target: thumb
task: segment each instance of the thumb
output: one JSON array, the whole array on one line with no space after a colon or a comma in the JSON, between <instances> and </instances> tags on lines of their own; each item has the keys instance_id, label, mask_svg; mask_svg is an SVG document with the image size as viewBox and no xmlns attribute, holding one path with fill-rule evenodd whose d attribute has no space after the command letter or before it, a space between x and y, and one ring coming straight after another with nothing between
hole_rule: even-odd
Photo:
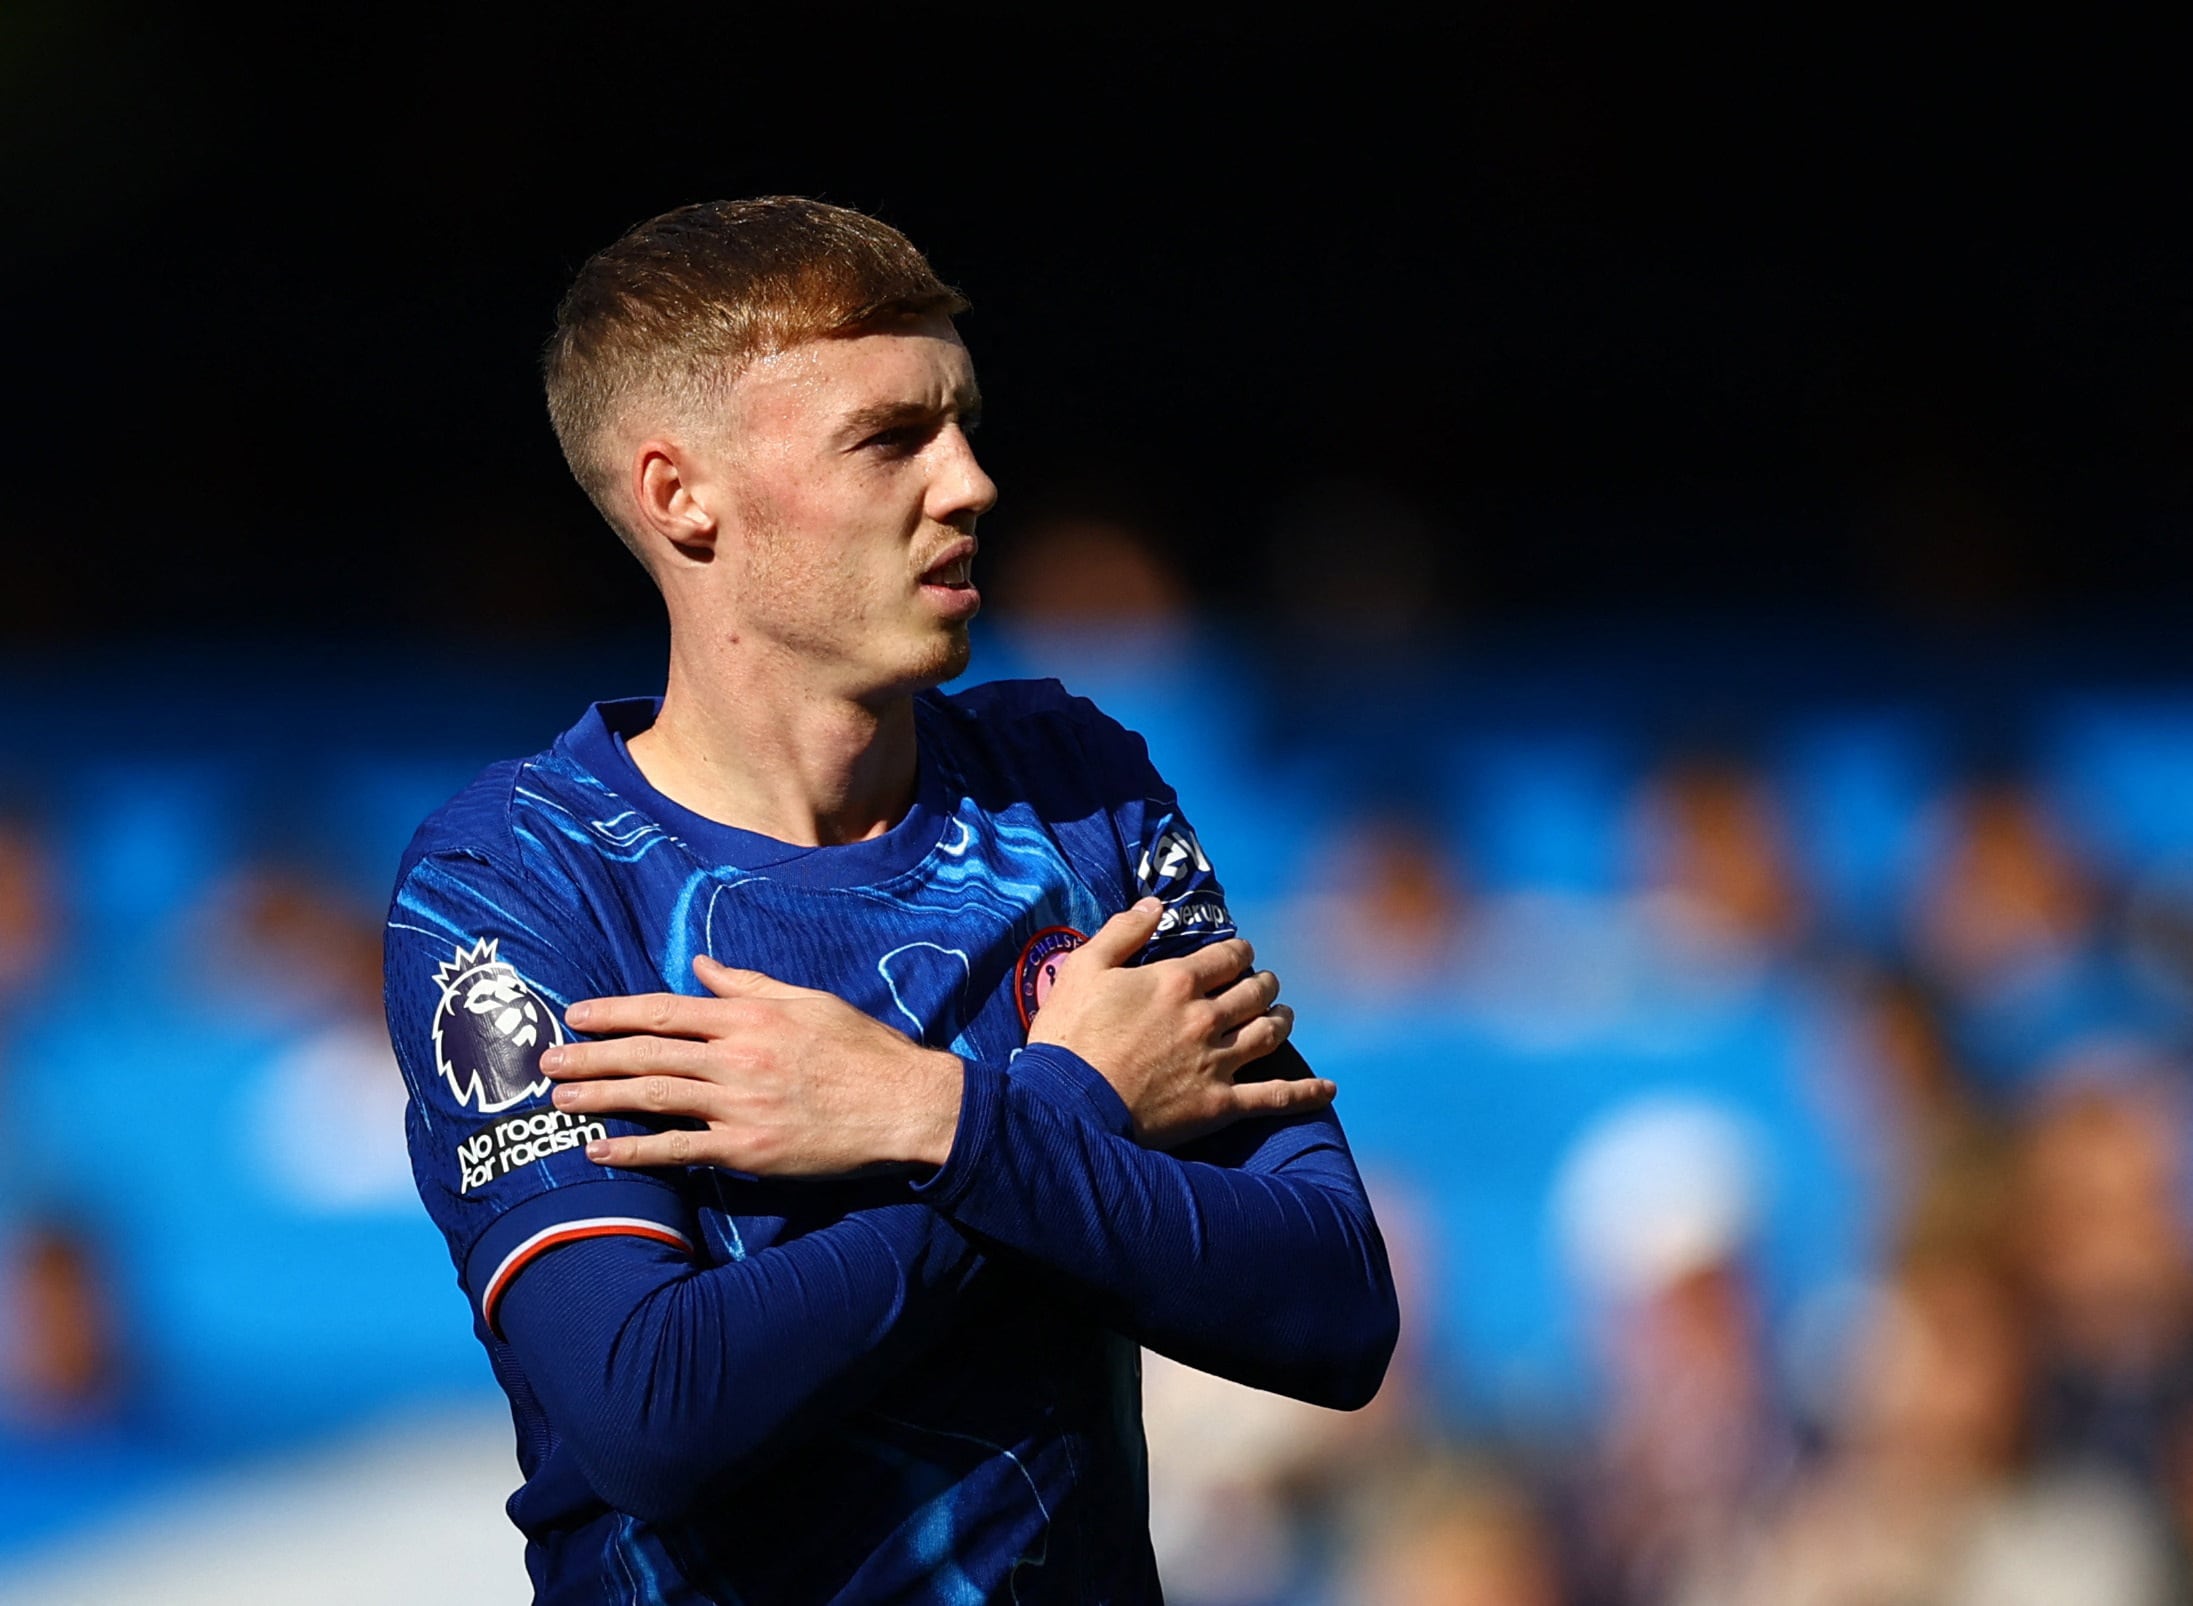
<instances>
[{"instance_id":1,"label":"thumb","mask_svg":"<svg viewBox=\"0 0 2193 1606\"><path fill-rule=\"evenodd\" d=\"M763 972L736 968L725 965L704 954L694 956L692 967L696 978L714 995L721 998L744 998L776 995L791 989Z\"/></svg>"},{"instance_id":2,"label":"thumb","mask_svg":"<svg viewBox=\"0 0 2193 1606\"><path fill-rule=\"evenodd\" d=\"M1156 897L1144 897L1128 909L1110 918L1074 955L1075 959L1107 968L1122 966L1139 953L1155 933L1162 917L1163 905Z\"/></svg>"}]
</instances>

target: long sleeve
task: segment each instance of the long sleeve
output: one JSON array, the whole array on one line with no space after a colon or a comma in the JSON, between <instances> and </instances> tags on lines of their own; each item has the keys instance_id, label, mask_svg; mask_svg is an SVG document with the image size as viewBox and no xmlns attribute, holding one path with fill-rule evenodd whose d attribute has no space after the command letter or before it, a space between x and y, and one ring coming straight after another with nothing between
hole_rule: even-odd
<instances>
[{"instance_id":1,"label":"long sleeve","mask_svg":"<svg viewBox=\"0 0 2193 1606\"><path fill-rule=\"evenodd\" d=\"M692 1505L716 1479L749 1474L776 1446L795 1441L817 1422L842 1413L937 1334L980 1260L964 1237L925 1205L893 1204L860 1212L727 1264L702 1268L669 1246L623 1235L571 1242L531 1262L500 1301L500 1325L559 1438L570 1447L595 1496L620 1511L651 1521L670 1521Z\"/></svg>"},{"instance_id":2,"label":"long sleeve","mask_svg":"<svg viewBox=\"0 0 2193 1606\"><path fill-rule=\"evenodd\" d=\"M951 1157L916 1193L973 1236L1039 1260L1097 1295L1112 1323L1151 1347L1202 1370L1320 1404L1355 1409L1375 1395L1398 1336L1397 1302L1383 1242L1338 1124L1330 1114L1239 1124L1174 1154L1145 1150L1128 1135L1127 1111L1092 1067L1056 1045L1036 1045L1017 1055L1010 1069L968 1062L960 1123Z\"/></svg>"}]
</instances>

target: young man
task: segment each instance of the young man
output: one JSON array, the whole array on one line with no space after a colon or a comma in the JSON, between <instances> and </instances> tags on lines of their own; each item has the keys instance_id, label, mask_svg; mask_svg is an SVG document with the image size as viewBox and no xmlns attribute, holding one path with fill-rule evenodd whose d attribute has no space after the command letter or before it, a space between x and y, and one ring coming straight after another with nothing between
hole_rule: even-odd
<instances>
[{"instance_id":1,"label":"young man","mask_svg":"<svg viewBox=\"0 0 2193 1606\"><path fill-rule=\"evenodd\" d=\"M1049 682L936 693L967 662L976 520L996 494L969 447L978 395L951 316L964 306L903 237L864 215L800 199L687 207L641 225L581 268L546 356L550 413L575 474L662 590L672 629L665 695L596 706L546 754L493 767L424 825L404 859L387 935L388 1020L408 1082L414 1167L514 1413L524 1485L510 1502L542 1602L1143 1601L1160 1598L1148 1543L1136 1365L1142 1343L1240 1381L1347 1408L1378 1386L1398 1324L1384 1250L1322 1083L1286 1044L1292 1017L1230 923L1219 881L1139 740Z\"/></svg>"}]
</instances>

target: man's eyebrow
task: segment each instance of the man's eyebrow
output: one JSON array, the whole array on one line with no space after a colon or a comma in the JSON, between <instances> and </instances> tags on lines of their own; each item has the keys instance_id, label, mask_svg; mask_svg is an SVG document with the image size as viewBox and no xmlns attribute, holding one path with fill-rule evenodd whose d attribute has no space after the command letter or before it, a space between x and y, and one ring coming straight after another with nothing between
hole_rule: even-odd
<instances>
[{"instance_id":1,"label":"man's eyebrow","mask_svg":"<svg viewBox=\"0 0 2193 1606\"><path fill-rule=\"evenodd\" d=\"M901 401L881 403L857 409L846 415L841 428L846 434L860 436L911 423L927 422L949 410L964 419L980 416L983 402L979 390L971 386L947 400L942 408L923 403Z\"/></svg>"}]
</instances>

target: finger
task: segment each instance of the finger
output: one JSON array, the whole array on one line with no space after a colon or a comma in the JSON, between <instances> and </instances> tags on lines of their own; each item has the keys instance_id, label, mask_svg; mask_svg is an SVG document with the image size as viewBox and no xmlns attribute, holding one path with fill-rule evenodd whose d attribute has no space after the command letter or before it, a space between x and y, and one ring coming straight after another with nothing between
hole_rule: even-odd
<instances>
[{"instance_id":1,"label":"finger","mask_svg":"<svg viewBox=\"0 0 2193 1606\"><path fill-rule=\"evenodd\" d=\"M696 955L692 963L695 976L717 998L781 997L809 991L778 980L763 972L727 966L706 955Z\"/></svg>"},{"instance_id":2,"label":"finger","mask_svg":"<svg viewBox=\"0 0 2193 1606\"><path fill-rule=\"evenodd\" d=\"M605 1077L667 1073L691 1077L706 1077L710 1063L706 1044L689 1039L643 1035L570 1043L544 1051L539 1062L544 1073L561 1081Z\"/></svg>"},{"instance_id":3,"label":"finger","mask_svg":"<svg viewBox=\"0 0 2193 1606\"><path fill-rule=\"evenodd\" d=\"M585 1148L586 1157L597 1164L624 1167L682 1166L713 1163L713 1151L703 1147L708 1134L678 1130L665 1133L614 1137L590 1141Z\"/></svg>"},{"instance_id":4,"label":"finger","mask_svg":"<svg viewBox=\"0 0 2193 1606\"><path fill-rule=\"evenodd\" d=\"M575 1001L565 1012L565 1021L574 1029L593 1035L636 1033L686 1037L709 1037L721 1024L719 1000L668 993L650 993Z\"/></svg>"},{"instance_id":5,"label":"finger","mask_svg":"<svg viewBox=\"0 0 2193 1606\"><path fill-rule=\"evenodd\" d=\"M1085 964L1093 963L1102 968L1116 968L1126 964L1148 944L1162 918L1164 904L1154 897L1144 897L1127 910L1114 915L1075 952L1071 959Z\"/></svg>"},{"instance_id":6,"label":"finger","mask_svg":"<svg viewBox=\"0 0 2193 1606\"><path fill-rule=\"evenodd\" d=\"M719 1091L708 1084L671 1076L620 1079L559 1087L553 1099L557 1109L588 1117L619 1116L646 1121L687 1117L705 1123L715 1122L727 1112L720 1108Z\"/></svg>"},{"instance_id":7,"label":"finger","mask_svg":"<svg viewBox=\"0 0 2193 1606\"><path fill-rule=\"evenodd\" d=\"M643 1116L690 1116L706 1119L718 1114L719 1090L712 1084L676 1075L650 1075L557 1086L551 1100L558 1109L587 1114L626 1113Z\"/></svg>"},{"instance_id":8,"label":"finger","mask_svg":"<svg viewBox=\"0 0 2193 1606\"><path fill-rule=\"evenodd\" d=\"M1336 1084L1321 1077L1295 1081L1274 1081L1237 1084L1230 1091L1235 1117L1285 1115L1315 1112L1332 1105L1337 1093Z\"/></svg>"},{"instance_id":9,"label":"finger","mask_svg":"<svg viewBox=\"0 0 2193 1606\"><path fill-rule=\"evenodd\" d=\"M1218 1023L1223 1030L1235 1030L1264 1014L1272 1008L1279 995L1280 981L1274 972L1257 970L1215 994L1212 1001L1216 1007Z\"/></svg>"},{"instance_id":10,"label":"finger","mask_svg":"<svg viewBox=\"0 0 2193 1606\"><path fill-rule=\"evenodd\" d=\"M1235 937L1206 946L1176 961L1185 966L1196 982L1198 993L1207 994L1234 982L1253 967L1254 948L1245 938Z\"/></svg>"},{"instance_id":11,"label":"finger","mask_svg":"<svg viewBox=\"0 0 2193 1606\"><path fill-rule=\"evenodd\" d=\"M1221 1065L1237 1078L1243 1068L1267 1057L1287 1042L1291 1035L1295 1014L1291 1006L1279 1004L1234 1031L1220 1034L1212 1040L1212 1047Z\"/></svg>"}]
</instances>

